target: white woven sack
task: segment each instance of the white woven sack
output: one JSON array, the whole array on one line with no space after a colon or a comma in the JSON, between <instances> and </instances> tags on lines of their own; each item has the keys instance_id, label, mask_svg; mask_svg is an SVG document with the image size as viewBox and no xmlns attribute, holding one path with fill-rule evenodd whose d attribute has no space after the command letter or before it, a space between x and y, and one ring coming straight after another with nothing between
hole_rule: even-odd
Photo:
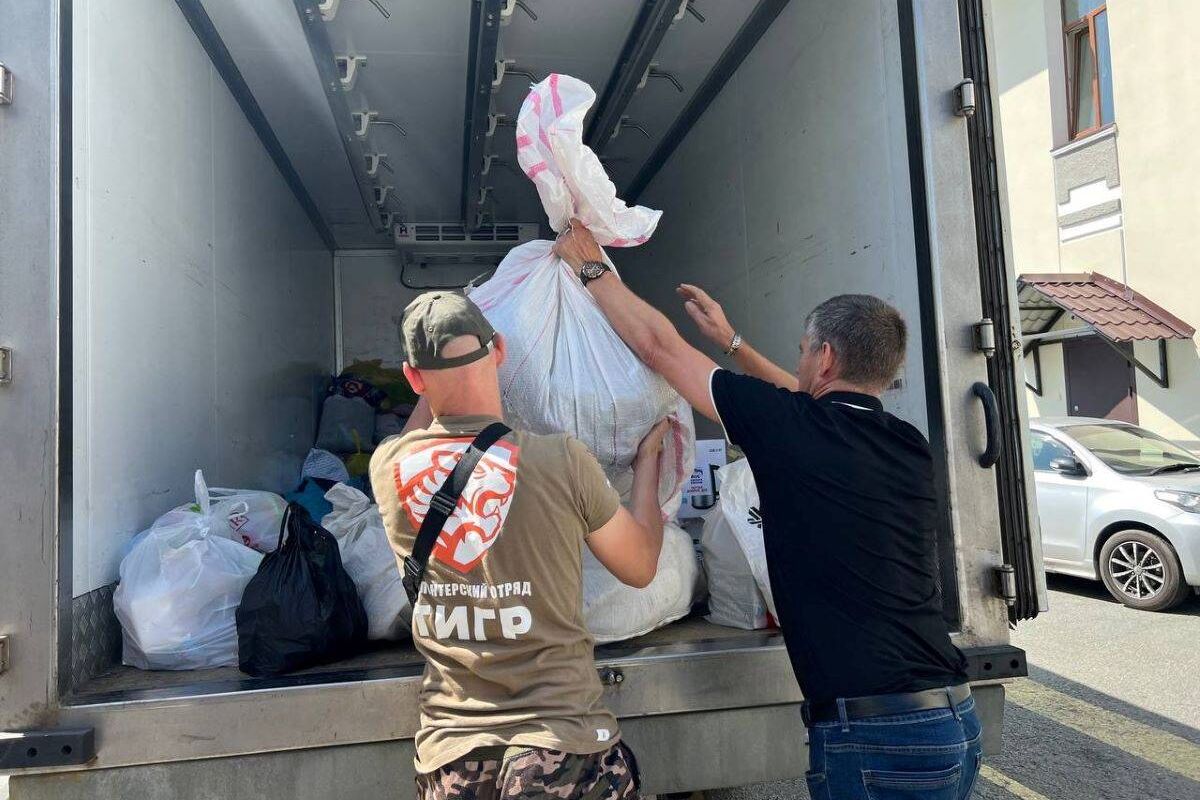
<instances>
[{"instance_id":1,"label":"white woven sack","mask_svg":"<svg viewBox=\"0 0 1200 800\"><path fill-rule=\"evenodd\" d=\"M639 442L657 421L667 416L673 420L665 454L666 464L659 494L664 510L673 515L694 451L694 427L690 409L663 379L643 365L611 328L600 308L569 266L553 255L551 241L532 241L511 250L492 278L469 293L491 323L508 341L508 357L499 374L507 421L518 427L538 433L568 432L588 446L615 485L625 482ZM554 74L532 88L517 119L518 161L536 186L552 228L561 232L573 216L588 226L602 246L626 247L644 243L655 230L661 212L623 204L595 154L582 143L582 121L596 97L590 87L575 78Z\"/></svg>"},{"instance_id":2,"label":"white woven sack","mask_svg":"<svg viewBox=\"0 0 1200 800\"><path fill-rule=\"evenodd\" d=\"M662 549L656 577L645 589L637 589L623 584L615 577L585 548L583 570L584 617L586 625L598 644L619 641L643 635L684 617L691 611L701 580L701 571L691 537L679 527L669 523L664 525Z\"/></svg>"}]
</instances>

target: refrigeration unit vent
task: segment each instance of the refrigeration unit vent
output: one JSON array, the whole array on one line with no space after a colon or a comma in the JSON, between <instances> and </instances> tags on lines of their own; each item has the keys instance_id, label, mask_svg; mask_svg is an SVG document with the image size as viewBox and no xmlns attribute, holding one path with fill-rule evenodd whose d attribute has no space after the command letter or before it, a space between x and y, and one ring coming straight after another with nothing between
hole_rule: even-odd
<instances>
[{"instance_id":1,"label":"refrigeration unit vent","mask_svg":"<svg viewBox=\"0 0 1200 800\"><path fill-rule=\"evenodd\" d=\"M397 223L393 229L395 245L408 263L429 265L444 264L495 264L515 246L537 239L540 226L536 223L504 223L482 226L472 231L462 224L422 223Z\"/></svg>"}]
</instances>

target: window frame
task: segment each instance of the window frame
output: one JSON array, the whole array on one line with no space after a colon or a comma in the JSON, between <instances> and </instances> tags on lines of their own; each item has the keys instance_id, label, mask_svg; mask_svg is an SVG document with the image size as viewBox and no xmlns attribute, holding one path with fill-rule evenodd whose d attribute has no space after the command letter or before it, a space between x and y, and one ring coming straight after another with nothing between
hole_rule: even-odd
<instances>
[{"instance_id":1,"label":"window frame","mask_svg":"<svg viewBox=\"0 0 1200 800\"><path fill-rule=\"evenodd\" d=\"M1096 17L1108 11L1106 2L1076 20L1068 22L1065 17L1065 8L1060 0L1060 10L1063 15L1063 43L1066 67L1069 141L1075 141L1099 132L1111 126L1114 122L1104 123L1101 105L1100 78L1101 71L1099 61L1095 22ZM1077 129L1079 122L1078 94L1076 84L1080 70L1081 49L1074 46L1077 36L1082 39L1080 32L1085 30L1093 69L1093 74L1091 91L1094 110L1093 124L1083 129Z\"/></svg>"},{"instance_id":2,"label":"window frame","mask_svg":"<svg viewBox=\"0 0 1200 800\"><path fill-rule=\"evenodd\" d=\"M1048 442L1063 448L1069 454L1088 469L1089 475L1091 471L1087 467L1086 463L1079 455L1072 446L1047 431L1034 428L1030 428L1031 443L1031 463L1034 467L1034 471L1047 474L1061 474L1047 467L1043 468L1037 466L1036 456L1032 452L1033 437L1042 437Z\"/></svg>"}]
</instances>

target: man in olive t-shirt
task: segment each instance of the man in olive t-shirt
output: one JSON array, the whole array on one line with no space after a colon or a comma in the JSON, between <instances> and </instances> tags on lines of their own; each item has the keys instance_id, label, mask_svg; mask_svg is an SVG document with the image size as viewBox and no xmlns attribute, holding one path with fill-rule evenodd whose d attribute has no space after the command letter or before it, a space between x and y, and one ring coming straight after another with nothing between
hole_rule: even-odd
<instances>
[{"instance_id":1,"label":"man in olive t-shirt","mask_svg":"<svg viewBox=\"0 0 1200 800\"><path fill-rule=\"evenodd\" d=\"M644 587L655 575L663 530L657 500L658 458L664 431L660 425L643 442L636 460L631 510L625 509L596 461L579 442L567 436L512 432L490 447L476 467L432 551L413 612L413 640L428 662L421 694L421 727L416 739L419 791L426 798L552 793L559 797L636 797L636 773L630 751L620 742L617 722L601 703L602 688L593 664L593 641L584 624L582 610L582 549L585 543L620 580ZM371 480L393 550L401 563L411 552L431 499L477 434L501 416L497 369L505 354L504 343L470 300L451 292L431 292L416 299L406 310L402 330L407 351L406 376L423 399L403 435L386 440L371 458Z\"/></svg>"}]
</instances>

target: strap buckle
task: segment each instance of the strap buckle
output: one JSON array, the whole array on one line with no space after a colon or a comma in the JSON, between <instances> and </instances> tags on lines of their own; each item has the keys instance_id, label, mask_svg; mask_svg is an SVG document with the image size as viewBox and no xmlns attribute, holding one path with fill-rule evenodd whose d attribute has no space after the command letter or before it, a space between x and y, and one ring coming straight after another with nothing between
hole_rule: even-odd
<instances>
[{"instance_id":1,"label":"strap buckle","mask_svg":"<svg viewBox=\"0 0 1200 800\"><path fill-rule=\"evenodd\" d=\"M452 515L457 505L457 499L448 498L440 489L433 494L430 500L430 511L436 510L447 518Z\"/></svg>"},{"instance_id":2,"label":"strap buckle","mask_svg":"<svg viewBox=\"0 0 1200 800\"><path fill-rule=\"evenodd\" d=\"M405 558L404 565L405 578L414 581L419 581L422 576L423 571L420 564L410 556Z\"/></svg>"},{"instance_id":3,"label":"strap buckle","mask_svg":"<svg viewBox=\"0 0 1200 800\"><path fill-rule=\"evenodd\" d=\"M404 559L404 573L402 577L402 583L409 601L410 607L415 607L420 593L420 582L423 576L424 571L420 563L410 556Z\"/></svg>"}]
</instances>

